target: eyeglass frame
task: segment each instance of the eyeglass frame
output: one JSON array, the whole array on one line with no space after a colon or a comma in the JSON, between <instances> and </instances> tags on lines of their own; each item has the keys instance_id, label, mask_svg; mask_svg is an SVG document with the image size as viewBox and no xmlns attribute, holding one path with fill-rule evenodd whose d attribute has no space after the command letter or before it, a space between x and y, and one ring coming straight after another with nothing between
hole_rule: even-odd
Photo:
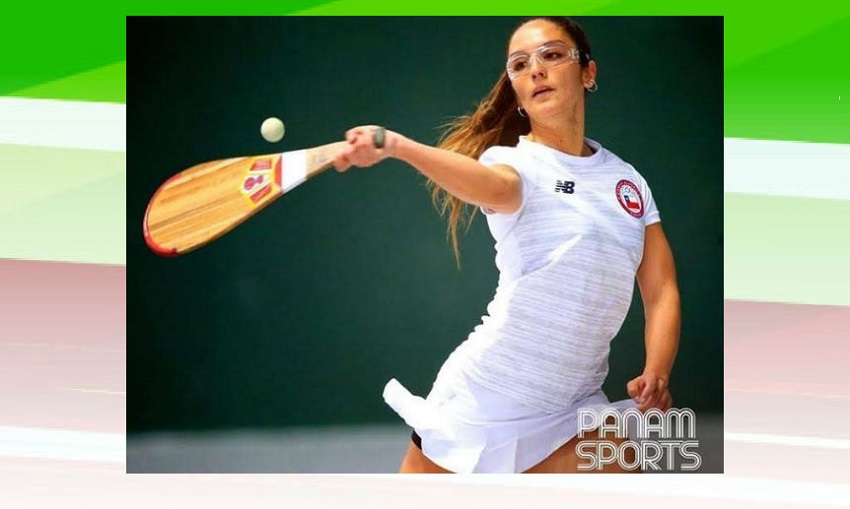
<instances>
[{"instance_id":1,"label":"eyeglass frame","mask_svg":"<svg viewBox=\"0 0 850 509\"><path fill-rule=\"evenodd\" d=\"M570 62L581 62L581 53L579 49L561 41L553 41L544 44L531 52L520 51L512 54L507 60L505 64L506 73L511 81L526 75L530 72L532 59L536 58L541 66L546 69ZM551 65L545 61L541 55L542 52L553 47L557 47L566 48L569 59L559 63ZM527 69L519 72L515 72L511 71L510 66L511 62L518 57L527 56L529 65Z\"/></svg>"}]
</instances>

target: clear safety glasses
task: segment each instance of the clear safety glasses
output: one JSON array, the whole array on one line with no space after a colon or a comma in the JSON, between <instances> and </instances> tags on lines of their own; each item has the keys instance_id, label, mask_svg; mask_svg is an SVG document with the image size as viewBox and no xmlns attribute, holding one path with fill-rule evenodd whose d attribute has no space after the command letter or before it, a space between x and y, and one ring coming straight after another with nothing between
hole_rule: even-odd
<instances>
[{"instance_id":1,"label":"clear safety glasses","mask_svg":"<svg viewBox=\"0 0 850 509\"><path fill-rule=\"evenodd\" d=\"M580 53L578 49L561 42L553 42L544 45L535 50L531 53L523 52L517 52L511 55L506 64L506 69L510 79L514 80L529 73L532 66L532 59L536 58L539 64L546 68L549 68L569 63L578 62L580 59Z\"/></svg>"}]
</instances>

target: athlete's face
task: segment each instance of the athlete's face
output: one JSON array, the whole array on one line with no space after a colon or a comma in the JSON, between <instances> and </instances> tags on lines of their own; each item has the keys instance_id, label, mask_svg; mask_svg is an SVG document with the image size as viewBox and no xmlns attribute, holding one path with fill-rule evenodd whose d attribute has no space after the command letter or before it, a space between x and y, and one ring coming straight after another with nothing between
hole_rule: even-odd
<instances>
[{"instance_id":1,"label":"athlete's face","mask_svg":"<svg viewBox=\"0 0 850 509\"><path fill-rule=\"evenodd\" d=\"M532 119L540 119L555 115L579 101L583 100L584 89L595 76L595 63L591 62L586 69L582 69L579 62L577 46L571 37L558 26L548 20L533 20L521 26L513 35L510 41L508 51L508 71L518 102Z\"/></svg>"}]
</instances>

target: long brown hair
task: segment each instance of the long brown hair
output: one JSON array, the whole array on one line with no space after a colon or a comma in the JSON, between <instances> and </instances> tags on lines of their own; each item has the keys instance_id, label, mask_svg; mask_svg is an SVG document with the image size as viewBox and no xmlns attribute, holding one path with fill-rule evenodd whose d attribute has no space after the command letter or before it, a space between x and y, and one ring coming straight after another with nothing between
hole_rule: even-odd
<instances>
[{"instance_id":1,"label":"long brown hair","mask_svg":"<svg viewBox=\"0 0 850 509\"><path fill-rule=\"evenodd\" d=\"M458 117L451 121L437 146L476 159L489 147L498 145L507 146L515 146L519 136L530 132L530 121L519 114L517 100L507 73L503 70L496 83L472 113ZM479 208L469 205L440 188L434 181L429 180L427 184L431 191L433 203L442 216L448 213L448 225L447 229L458 266L460 266L460 257L458 239L458 226L464 219L468 229ZM583 29L573 20L561 17L539 17L523 20L513 33L528 22L541 19L554 23L572 37L580 52L580 66L585 68L590 60L590 46Z\"/></svg>"}]
</instances>

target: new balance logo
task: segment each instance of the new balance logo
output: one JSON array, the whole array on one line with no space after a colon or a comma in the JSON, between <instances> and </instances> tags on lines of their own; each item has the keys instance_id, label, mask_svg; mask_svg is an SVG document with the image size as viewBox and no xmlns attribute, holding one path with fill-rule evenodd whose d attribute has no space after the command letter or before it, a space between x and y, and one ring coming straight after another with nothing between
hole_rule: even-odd
<instances>
[{"instance_id":1,"label":"new balance logo","mask_svg":"<svg viewBox=\"0 0 850 509\"><path fill-rule=\"evenodd\" d=\"M555 192L570 194L574 193L575 182L571 181L565 181L557 180L555 187Z\"/></svg>"}]
</instances>

